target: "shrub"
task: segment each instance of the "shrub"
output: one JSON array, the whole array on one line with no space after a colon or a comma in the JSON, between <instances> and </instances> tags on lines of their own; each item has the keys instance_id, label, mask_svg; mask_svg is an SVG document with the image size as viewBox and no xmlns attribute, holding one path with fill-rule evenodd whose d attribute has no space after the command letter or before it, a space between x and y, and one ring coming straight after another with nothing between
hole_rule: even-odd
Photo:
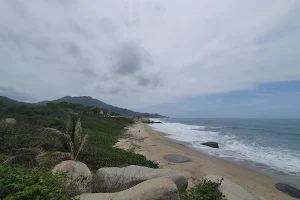
<instances>
[{"instance_id":1,"label":"shrub","mask_svg":"<svg viewBox=\"0 0 300 200\"><path fill-rule=\"evenodd\" d=\"M225 195L222 194L218 189L219 185L221 185L222 181L218 183L213 182L209 180L204 180L204 182L191 189L186 192L181 192L180 195L180 199L183 200L226 200Z\"/></svg>"},{"instance_id":2,"label":"shrub","mask_svg":"<svg viewBox=\"0 0 300 200\"><path fill-rule=\"evenodd\" d=\"M46 200L54 199L67 200L71 200L71 199L59 185L65 180L65 177L54 175L49 171L45 169L39 168L28 168L20 166L6 167L0 164L0 199L7 200L23 200L27 199Z\"/></svg>"}]
</instances>

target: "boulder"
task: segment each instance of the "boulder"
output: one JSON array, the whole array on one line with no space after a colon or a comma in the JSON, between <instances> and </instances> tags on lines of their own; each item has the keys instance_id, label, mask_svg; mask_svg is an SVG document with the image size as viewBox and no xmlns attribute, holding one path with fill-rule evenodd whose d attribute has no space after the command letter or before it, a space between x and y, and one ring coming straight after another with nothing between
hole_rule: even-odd
<instances>
[{"instance_id":1,"label":"boulder","mask_svg":"<svg viewBox=\"0 0 300 200\"><path fill-rule=\"evenodd\" d=\"M118 192L132 187L144 181L155 178L162 177L166 176L171 178L176 185L179 190L185 190L188 185L188 181L184 174L178 171L169 169L155 169L139 166L132 165L127 167L121 168L114 167L108 168L101 168L96 172L96 176L95 180L96 184L96 190L108 192Z\"/></svg>"},{"instance_id":2,"label":"boulder","mask_svg":"<svg viewBox=\"0 0 300 200\"><path fill-rule=\"evenodd\" d=\"M87 166L83 163L78 161L68 160L69 161L64 161L55 166L52 170L52 173L67 175L68 179L66 182L64 182L62 186L65 190L68 195L73 196L79 195L85 193L91 192L92 188L92 176L91 172Z\"/></svg>"},{"instance_id":3,"label":"boulder","mask_svg":"<svg viewBox=\"0 0 300 200\"><path fill-rule=\"evenodd\" d=\"M167 155L166 156L165 154L164 159L170 162L177 163L181 163L190 162L191 160L190 158L184 155L176 154L169 154Z\"/></svg>"},{"instance_id":4,"label":"boulder","mask_svg":"<svg viewBox=\"0 0 300 200\"><path fill-rule=\"evenodd\" d=\"M274 186L280 191L292 197L300 199L300 190L287 184L280 182L278 184L277 182Z\"/></svg>"},{"instance_id":5,"label":"boulder","mask_svg":"<svg viewBox=\"0 0 300 200\"><path fill-rule=\"evenodd\" d=\"M257 198L256 198L250 194L242 187L226 179L223 179L222 183L219 187L219 189L226 197L226 199L231 200L257 200ZM203 178L214 182L217 182L221 180L222 178L222 177L215 175L208 175Z\"/></svg>"},{"instance_id":6,"label":"boulder","mask_svg":"<svg viewBox=\"0 0 300 200\"><path fill-rule=\"evenodd\" d=\"M114 193L90 193L82 194L75 197L81 200L138 200L179 200L178 190L176 186L170 177L159 177L161 178L157 178L145 181L129 189L120 192Z\"/></svg>"},{"instance_id":7,"label":"boulder","mask_svg":"<svg viewBox=\"0 0 300 200\"><path fill-rule=\"evenodd\" d=\"M15 119L13 118L7 118L3 120L2 120L0 124L13 125L15 125L17 123Z\"/></svg>"},{"instance_id":8,"label":"boulder","mask_svg":"<svg viewBox=\"0 0 300 200\"><path fill-rule=\"evenodd\" d=\"M70 153L62 152L48 152L46 153L44 152L40 154L35 158L37 162L38 166L48 167L52 167L62 162L62 161L71 160L72 158L71 154Z\"/></svg>"},{"instance_id":9,"label":"boulder","mask_svg":"<svg viewBox=\"0 0 300 200\"><path fill-rule=\"evenodd\" d=\"M212 148L219 148L219 146L217 142L206 142L201 144L204 145L208 146Z\"/></svg>"}]
</instances>

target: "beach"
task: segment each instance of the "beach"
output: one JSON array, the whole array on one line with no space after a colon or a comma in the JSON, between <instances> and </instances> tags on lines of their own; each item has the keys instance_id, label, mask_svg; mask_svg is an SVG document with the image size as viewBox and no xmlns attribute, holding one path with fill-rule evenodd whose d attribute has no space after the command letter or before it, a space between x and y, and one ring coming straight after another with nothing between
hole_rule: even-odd
<instances>
[{"instance_id":1,"label":"beach","mask_svg":"<svg viewBox=\"0 0 300 200\"><path fill-rule=\"evenodd\" d=\"M168 138L164 137L164 133L154 130L146 124L140 123L136 123L128 128L127 129L123 136L116 145L116 147L144 155L147 159L152 160L159 164L160 168L174 169L180 171L186 175L189 181L189 187L191 187L200 182L201 182L206 175L212 174L220 176L230 181L239 185L252 195L258 199L277 200L284 200L295 199L277 190L273 185L281 181L276 179L245 168L225 160L212 156L203 154L197 151L188 148L181 144L175 142ZM193 161L184 163L171 163L165 160L164 156L169 154L181 154L189 157Z\"/></svg>"}]
</instances>

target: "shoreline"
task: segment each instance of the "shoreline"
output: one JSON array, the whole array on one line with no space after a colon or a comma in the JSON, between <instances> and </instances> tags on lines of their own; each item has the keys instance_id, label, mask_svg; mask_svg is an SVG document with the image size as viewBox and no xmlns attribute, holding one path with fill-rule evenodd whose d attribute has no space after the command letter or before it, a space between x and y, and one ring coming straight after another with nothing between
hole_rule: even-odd
<instances>
[{"instance_id":1,"label":"shoreline","mask_svg":"<svg viewBox=\"0 0 300 200\"><path fill-rule=\"evenodd\" d=\"M154 130L148 125L141 123L135 123L134 125L130 126L119 141L115 146L122 149L134 151L134 152L145 156L147 159L152 160L158 163L160 168L166 168L180 171L186 175L189 180L189 187L191 187L200 182L201 182L206 175L213 174L221 176L241 186L252 195L258 199L276 200L291 199L295 199L277 190L273 185L281 181L274 178L241 166L226 160L221 159L213 156L204 154L198 151L189 148L184 145L165 137L164 133ZM191 158L192 162L180 163L171 163L163 159L163 156L175 153L185 155Z\"/></svg>"}]
</instances>

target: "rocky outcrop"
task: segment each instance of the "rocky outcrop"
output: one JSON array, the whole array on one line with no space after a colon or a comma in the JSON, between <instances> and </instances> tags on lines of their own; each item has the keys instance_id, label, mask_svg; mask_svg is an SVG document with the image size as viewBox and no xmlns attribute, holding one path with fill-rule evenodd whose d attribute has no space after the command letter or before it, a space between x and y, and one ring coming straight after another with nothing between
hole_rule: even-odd
<instances>
[{"instance_id":1,"label":"rocky outcrop","mask_svg":"<svg viewBox=\"0 0 300 200\"><path fill-rule=\"evenodd\" d=\"M84 163L76 161L68 160L69 161L64 161L55 166L52 170L52 173L61 174L66 175L69 179L61 186L64 188L68 195L73 196L79 195L85 193L91 192L92 188L92 175L89 169Z\"/></svg>"},{"instance_id":2,"label":"rocky outcrop","mask_svg":"<svg viewBox=\"0 0 300 200\"><path fill-rule=\"evenodd\" d=\"M222 183L219 187L219 189L226 197L226 199L231 200L256 200L259 198L256 198L250 194L242 187L226 179L223 179ZM215 175L208 175L203 178L214 182L217 182L221 180L222 178L222 177Z\"/></svg>"},{"instance_id":3,"label":"rocky outcrop","mask_svg":"<svg viewBox=\"0 0 300 200\"><path fill-rule=\"evenodd\" d=\"M217 142L206 142L201 144L204 145L208 146L212 148L219 148L219 146Z\"/></svg>"},{"instance_id":4,"label":"rocky outcrop","mask_svg":"<svg viewBox=\"0 0 300 200\"><path fill-rule=\"evenodd\" d=\"M52 167L62 162L62 161L71 160L72 158L71 154L70 153L62 152L48 152L46 153L44 152L40 154L35 158L38 166L48 167Z\"/></svg>"},{"instance_id":5,"label":"rocky outcrop","mask_svg":"<svg viewBox=\"0 0 300 200\"><path fill-rule=\"evenodd\" d=\"M180 163L189 162L192 160L190 158L184 155L176 154L167 154L169 155L165 155L164 158L166 160L170 162L176 163Z\"/></svg>"},{"instance_id":6,"label":"rocky outcrop","mask_svg":"<svg viewBox=\"0 0 300 200\"><path fill-rule=\"evenodd\" d=\"M14 125L18 122L13 118L7 118L3 120L0 122L0 124L9 125Z\"/></svg>"},{"instance_id":7,"label":"rocky outcrop","mask_svg":"<svg viewBox=\"0 0 300 200\"><path fill-rule=\"evenodd\" d=\"M300 199L300 190L299 190L296 188L284 183L280 182L278 184L277 182L274 186L280 191L292 197Z\"/></svg>"},{"instance_id":8,"label":"rocky outcrop","mask_svg":"<svg viewBox=\"0 0 300 200\"><path fill-rule=\"evenodd\" d=\"M114 167L110 168L101 168L96 172L96 176L95 180L96 184L96 189L107 192L118 192L132 187L144 181L160 177L164 177L166 176L171 178L176 185L179 190L185 190L188 185L188 181L184 174L178 171L169 169L155 169L139 166L132 165L127 167L121 168Z\"/></svg>"},{"instance_id":9,"label":"rocky outcrop","mask_svg":"<svg viewBox=\"0 0 300 200\"><path fill-rule=\"evenodd\" d=\"M157 178L145 181L129 189L120 192L114 193L88 193L77 196L75 197L81 200L138 200L179 200L178 190L171 178L167 177L159 177L161 178Z\"/></svg>"}]
</instances>

